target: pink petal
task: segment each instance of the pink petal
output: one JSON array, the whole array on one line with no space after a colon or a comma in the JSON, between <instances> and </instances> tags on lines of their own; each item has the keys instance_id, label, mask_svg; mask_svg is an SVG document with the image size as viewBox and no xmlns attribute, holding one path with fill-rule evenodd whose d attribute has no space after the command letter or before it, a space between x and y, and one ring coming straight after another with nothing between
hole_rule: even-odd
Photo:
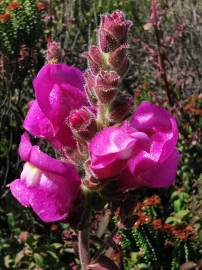
<instances>
[{"instance_id":1,"label":"pink petal","mask_svg":"<svg viewBox=\"0 0 202 270\"><path fill-rule=\"evenodd\" d=\"M96 160L96 158L92 159L94 160L91 159L91 165L90 167L92 171L98 179L105 179L113 177L119 174L125 167L127 163L126 160L120 159L116 159L115 157L111 158L112 157L107 157L104 159ZM97 161L97 165L96 163Z\"/></svg>"},{"instance_id":2,"label":"pink petal","mask_svg":"<svg viewBox=\"0 0 202 270\"><path fill-rule=\"evenodd\" d=\"M135 156L128 161L128 165L126 169L122 173L119 180L121 188L125 190L132 189L144 186L149 186L147 187L154 188L167 187L173 184L175 179L177 170L177 166L179 162L180 155L178 151L174 150L171 154L165 161L161 163L156 161L151 158L148 153L144 151L140 151L138 155Z\"/></svg>"},{"instance_id":3,"label":"pink petal","mask_svg":"<svg viewBox=\"0 0 202 270\"><path fill-rule=\"evenodd\" d=\"M150 152L154 159L158 160L162 162L171 154L176 145L178 138L178 131L176 121L174 117L170 113L164 109L149 102L145 101L146 102L142 102L133 115L131 119L131 124L134 128L138 130L146 133L152 140Z\"/></svg>"},{"instance_id":4,"label":"pink petal","mask_svg":"<svg viewBox=\"0 0 202 270\"><path fill-rule=\"evenodd\" d=\"M38 105L38 108L35 107L29 112L24 124L25 128L31 133L36 136L48 139L55 148L70 147L75 147L75 143L70 129L67 125L66 122L71 110L79 108L87 102L83 86L83 73L77 68L68 66L64 64L47 64L42 68L33 82ZM41 110L40 114L36 115L34 111Z\"/></svg>"},{"instance_id":5,"label":"pink petal","mask_svg":"<svg viewBox=\"0 0 202 270\"><path fill-rule=\"evenodd\" d=\"M77 198L81 182L80 178L76 170L72 164L66 163L55 159L40 151L39 146L32 146L28 134L24 133L21 138L21 141L19 151L23 159L28 162L24 168L21 177L24 179L18 179L9 184L9 186L14 197L24 206L31 206L38 216L45 222L62 220L66 218L72 209L74 202Z\"/></svg>"},{"instance_id":6,"label":"pink petal","mask_svg":"<svg viewBox=\"0 0 202 270\"><path fill-rule=\"evenodd\" d=\"M174 118L171 118L170 120L171 126L171 130L167 132L156 132L152 137L152 142L150 151L153 158L160 161L161 162L165 161L170 155L172 151L175 147L178 139L178 131L176 122Z\"/></svg>"},{"instance_id":7,"label":"pink petal","mask_svg":"<svg viewBox=\"0 0 202 270\"><path fill-rule=\"evenodd\" d=\"M80 182L76 181L72 177L71 173L63 177L50 173L43 174L40 181L35 187L27 187L25 181L21 179L18 179L14 181L9 185L12 193L15 198L24 206L31 206L36 214L45 222L50 222L62 220L66 218L71 211L75 200L78 194L79 190Z\"/></svg>"},{"instance_id":8,"label":"pink petal","mask_svg":"<svg viewBox=\"0 0 202 270\"><path fill-rule=\"evenodd\" d=\"M70 129L65 123L59 125L58 123L53 126L52 122L47 118L40 108L36 100L32 101L31 105L23 124L23 127L28 131L34 136L44 139L46 139L52 144L54 148L59 149L65 146L70 147L75 147L75 141L73 137L72 133Z\"/></svg>"},{"instance_id":9,"label":"pink petal","mask_svg":"<svg viewBox=\"0 0 202 270\"><path fill-rule=\"evenodd\" d=\"M26 207L30 206L30 204L29 200L30 200L32 194L30 189L27 188L26 183L24 180L20 179L16 179L7 186L11 188L10 189L12 194L22 205Z\"/></svg>"},{"instance_id":10,"label":"pink petal","mask_svg":"<svg viewBox=\"0 0 202 270\"><path fill-rule=\"evenodd\" d=\"M33 101L27 114L23 124L23 127L28 131L34 136L41 138L49 139L55 136L56 132L56 129L55 131L52 124L50 121L44 114L41 110L36 100L34 101Z\"/></svg>"},{"instance_id":11,"label":"pink petal","mask_svg":"<svg viewBox=\"0 0 202 270\"><path fill-rule=\"evenodd\" d=\"M171 185L174 183L177 171L177 166L179 162L180 156L179 152L175 149L172 154L162 163L160 164L156 164L156 166L152 166L149 170L142 172L141 177L146 182L146 186L156 188L167 187Z\"/></svg>"},{"instance_id":12,"label":"pink petal","mask_svg":"<svg viewBox=\"0 0 202 270\"><path fill-rule=\"evenodd\" d=\"M60 85L56 82L52 87L53 87L50 92L49 94L49 98L47 101L43 95L43 100L42 100L38 98L40 106L49 119L56 125L60 123L64 123L65 118L68 116L71 110L79 108L84 104L84 96L82 92L78 89L71 85L67 83L64 84L64 83ZM49 106L49 110L46 110L47 106Z\"/></svg>"},{"instance_id":13,"label":"pink petal","mask_svg":"<svg viewBox=\"0 0 202 270\"><path fill-rule=\"evenodd\" d=\"M38 146L33 146L30 156L29 162L35 166L36 167L43 171L46 171L60 175L71 172L75 170L73 165L55 159L44 153L40 150Z\"/></svg>"},{"instance_id":14,"label":"pink petal","mask_svg":"<svg viewBox=\"0 0 202 270\"><path fill-rule=\"evenodd\" d=\"M28 133L24 133L21 138L21 140L19 148L19 152L22 159L29 162L34 166L40 169L41 170L46 171L60 175L66 174L68 171L68 175L69 173L73 173L77 174L75 169L73 165L55 159L44 153L40 150L38 146L32 146Z\"/></svg>"},{"instance_id":15,"label":"pink petal","mask_svg":"<svg viewBox=\"0 0 202 270\"><path fill-rule=\"evenodd\" d=\"M120 172L125 166L128 158L131 156L135 142L136 141L120 128L107 128L100 132L91 140L89 148L90 149L91 163L90 167L93 172L97 177L101 179L105 178L112 177L120 173Z\"/></svg>"},{"instance_id":16,"label":"pink petal","mask_svg":"<svg viewBox=\"0 0 202 270\"><path fill-rule=\"evenodd\" d=\"M75 200L78 194L79 188L79 182L73 182L72 179L68 179L70 176L63 177L56 175L48 173L47 175L42 175L42 177L39 185L34 188L33 192L33 196L31 197L30 204L36 214L45 222L50 222L64 220L69 214L72 209Z\"/></svg>"},{"instance_id":17,"label":"pink petal","mask_svg":"<svg viewBox=\"0 0 202 270\"><path fill-rule=\"evenodd\" d=\"M85 99L83 87L83 76L81 72L78 68L71 67L64 64L46 64L40 71L34 81L34 85L36 97L40 107L44 113L52 122L60 124L69 113L71 109L75 109L81 106L85 103Z\"/></svg>"},{"instance_id":18,"label":"pink petal","mask_svg":"<svg viewBox=\"0 0 202 270\"><path fill-rule=\"evenodd\" d=\"M134 144L134 139L125 132L120 128L117 128L111 127L105 129L97 134L91 141L90 146L90 150L93 154L94 155L98 156L102 156L114 153L119 153L119 152L124 150L131 146L131 144Z\"/></svg>"},{"instance_id":19,"label":"pink petal","mask_svg":"<svg viewBox=\"0 0 202 270\"><path fill-rule=\"evenodd\" d=\"M120 174L121 170L125 167L128 159L137 151L141 149L149 150L150 144L150 138L145 133L136 131L134 128L127 126L127 122L121 127L116 128L114 127L107 128L100 132L91 140L89 148L90 149L91 163L90 167L94 174L100 179L109 177L113 177Z\"/></svg>"},{"instance_id":20,"label":"pink petal","mask_svg":"<svg viewBox=\"0 0 202 270\"><path fill-rule=\"evenodd\" d=\"M166 110L147 101L143 101L137 108L131 119L131 124L137 129L144 132L148 132L165 131L170 130L171 126L170 122L170 118L172 118L171 114L167 111Z\"/></svg>"},{"instance_id":21,"label":"pink petal","mask_svg":"<svg viewBox=\"0 0 202 270\"><path fill-rule=\"evenodd\" d=\"M32 149L32 146L28 133L25 132L21 137L21 139L18 151L21 159L25 161L28 161L29 159L30 153Z\"/></svg>"}]
</instances>

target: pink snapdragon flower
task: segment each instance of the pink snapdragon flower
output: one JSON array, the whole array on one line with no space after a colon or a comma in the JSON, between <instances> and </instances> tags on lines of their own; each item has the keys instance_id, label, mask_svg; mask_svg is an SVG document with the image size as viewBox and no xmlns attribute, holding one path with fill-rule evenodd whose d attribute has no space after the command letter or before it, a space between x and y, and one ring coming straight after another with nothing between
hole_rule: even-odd
<instances>
[{"instance_id":1,"label":"pink snapdragon flower","mask_svg":"<svg viewBox=\"0 0 202 270\"><path fill-rule=\"evenodd\" d=\"M32 102L24 122L23 127L33 135L48 140L55 148L59 149L64 146L72 147L76 146L70 129L67 125L67 120L71 110L79 108L87 102L83 86L83 74L78 68L72 67L65 64L46 64L39 72L33 83L35 91L36 100Z\"/></svg>"},{"instance_id":2,"label":"pink snapdragon flower","mask_svg":"<svg viewBox=\"0 0 202 270\"><path fill-rule=\"evenodd\" d=\"M91 161L91 165L90 167L92 171L96 176L96 177L100 179L104 179L117 176L126 166L128 159L134 154L135 148L139 149L143 145L148 145L149 139L147 135L141 132L136 132L129 134L124 126L122 127L111 127L107 128L100 132L91 140L89 148L90 152Z\"/></svg>"},{"instance_id":3,"label":"pink snapdragon flower","mask_svg":"<svg viewBox=\"0 0 202 270\"><path fill-rule=\"evenodd\" d=\"M150 139L150 146L149 151L143 149L131 157L128 161L126 169L122 173L119 180L121 185L124 189L129 189L144 186L156 188L167 187L173 184L176 176L177 168L178 162L179 164L180 155L176 148L178 137L178 130L175 118L167 111L158 106L156 106L149 102L142 102L132 117L130 122L130 126L148 135Z\"/></svg>"},{"instance_id":4,"label":"pink snapdragon flower","mask_svg":"<svg viewBox=\"0 0 202 270\"><path fill-rule=\"evenodd\" d=\"M26 162L24 165L20 178L15 180L9 184L10 189L14 197L25 207L31 207L38 216L45 222L49 222L63 220L67 218L71 211L74 203L78 195L81 181L73 165L55 159L40 151L39 146L32 146L28 134L24 133L21 138L19 149L19 154L22 160Z\"/></svg>"},{"instance_id":5,"label":"pink snapdragon flower","mask_svg":"<svg viewBox=\"0 0 202 270\"><path fill-rule=\"evenodd\" d=\"M91 162L90 167L92 171L98 179L103 179L111 177L116 177L119 181L120 186L124 190L132 189L138 187L144 186L153 187L163 187L171 185L175 179L178 161L179 161L179 154L176 149L176 145L178 138L178 131L176 121L169 112L149 102L143 102L136 110L129 122L125 122L121 127L111 128L113 127L107 128L97 134L90 142L90 152Z\"/></svg>"}]
</instances>

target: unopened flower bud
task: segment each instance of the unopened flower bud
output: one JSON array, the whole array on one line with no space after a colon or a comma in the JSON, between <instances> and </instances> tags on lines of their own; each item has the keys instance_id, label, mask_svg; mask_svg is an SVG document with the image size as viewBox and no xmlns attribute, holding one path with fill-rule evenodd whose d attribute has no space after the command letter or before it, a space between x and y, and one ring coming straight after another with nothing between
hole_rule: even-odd
<instances>
[{"instance_id":1,"label":"unopened flower bud","mask_svg":"<svg viewBox=\"0 0 202 270\"><path fill-rule=\"evenodd\" d=\"M120 122L128 115L133 111L134 105L134 101L132 97L128 95L119 95L121 96L117 96L115 100L111 103L110 110L108 117L111 122L116 123Z\"/></svg>"},{"instance_id":2,"label":"unopened flower bud","mask_svg":"<svg viewBox=\"0 0 202 270\"><path fill-rule=\"evenodd\" d=\"M120 11L116 11L109 15L105 15L101 16L101 22L100 27L98 33L99 45L102 51L104 52L108 52L112 51L116 48L125 43L126 43L128 30L132 23L131 21L125 20L124 13Z\"/></svg>"},{"instance_id":3,"label":"unopened flower bud","mask_svg":"<svg viewBox=\"0 0 202 270\"><path fill-rule=\"evenodd\" d=\"M103 59L102 54L100 50L97 46L91 46L88 52L84 53L84 55L88 60L88 64L91 71L92 72L95 74L97 74L101 68L103 64Z\"/></svg>"},{"instance_id":4,"label":"unopened flower bud","mask_svg":"<svg viewBox=\"0 0 202 270\"><path fill-rule=\"evenodd\" d=\"M95 135L96 131L96 123L94 115L87 107L83 107L78 110L73 111L70 113L69 120L69 124L73 134L75 137L81 140L89 140Z\"/></svg>"},{"instance_id":5,"label":"unopened flower bud","mask_svg":"<svg viewBox=\"0 0 202 270\"><path fill-rule=\"evenodd\" d=\"M60 61L62 54L61 47L59 43L54 41L50 41L49 43L48 41L47 50L47 56L46 56L48 64L49 63L58 63L56 62Z\"/></svg>"},{"instance_id":6,"label":"unopened flower bud","mask_svg":"<svg viewBox=\"0 0 202 270\"><path fill-rule=\"evenodd\" d=\"M119 77L117 73L113 71L102 71L97 75L94 90L97 97L100 102L100 103L104 104L109 103L114 99L117 94L118 90Z\"/></svg>"},{"instance_id":7,"label":"unopened flower bud","mask_svg":"<svg viewBox=\"0 0 202 270\"><path fill-rule=\"evenodd\" d=\"M119 47L112 52L109 57L109 63L112 68L116 70L116 71L119 75L123 75L127 72L129 65L129 61L127 53L128 44L124 44Z\"/></svg>"}]
</instances>

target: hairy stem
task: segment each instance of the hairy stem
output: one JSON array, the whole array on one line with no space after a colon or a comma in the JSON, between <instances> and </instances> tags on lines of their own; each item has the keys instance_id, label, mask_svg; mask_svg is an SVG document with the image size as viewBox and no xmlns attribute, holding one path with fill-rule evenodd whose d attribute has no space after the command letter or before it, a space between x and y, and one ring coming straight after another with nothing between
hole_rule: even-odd
<instances>
[{"instance_id":1,"label":"hairy stem","mask_svg":"<svg viewBox=\"0 0 202 270\"><path fill-rule=\"evenodd\" d=\"M111 211L110 209L106 209L105 208L104 213L102 220L99 225L97 232L97 236L101 238L105 232L108 226L111 216Z\"/></svg>"},{"instance_id":2,"label":"hairy stem","mask_svg":"<svg viewBox=\"0 0 202 270\"><path fill-rule=\"evenodd\" d=\"M78 248L80 261L82 270L87 270L87 267L90 261L89 246L89 228L85 228L87 229L80 230L78 233Z\"/></svg>"},{"instance_id":3,"label":"hairy stem","mask_svg":"<svg viewBox=\"0 0 202 270\"><path fill-rule=\"evenodd\" d=\"M98 105L97 118L97 122L98 130L100 130L106 126L107 126L108 122L107 124L106 114L105 116L106 112L106 108L104 104L99 103Z\"/></svg>"}]
</instances>

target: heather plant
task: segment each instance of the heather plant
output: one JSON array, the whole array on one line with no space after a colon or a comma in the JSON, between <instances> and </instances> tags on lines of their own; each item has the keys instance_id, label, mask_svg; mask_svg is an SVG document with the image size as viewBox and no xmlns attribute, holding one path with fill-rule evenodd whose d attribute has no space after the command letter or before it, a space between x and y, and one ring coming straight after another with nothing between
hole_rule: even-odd
<instances>
[{"instance_id":1,"label":"heather plant","mask_svg":"<svg viewBox=\"0 0 202 270\"><path fill-rule=\"evenodd\" d=\"M0 6L0 36L1 44L0 44L2 52L6 55L18 55L22 45L29 47L33 45L36 39L38 39L41 35L42 24L39 10L37 8L37 1L25 1L27 0L19 1L12 1L1 1Z\"/></svg>"}]
</instances>

